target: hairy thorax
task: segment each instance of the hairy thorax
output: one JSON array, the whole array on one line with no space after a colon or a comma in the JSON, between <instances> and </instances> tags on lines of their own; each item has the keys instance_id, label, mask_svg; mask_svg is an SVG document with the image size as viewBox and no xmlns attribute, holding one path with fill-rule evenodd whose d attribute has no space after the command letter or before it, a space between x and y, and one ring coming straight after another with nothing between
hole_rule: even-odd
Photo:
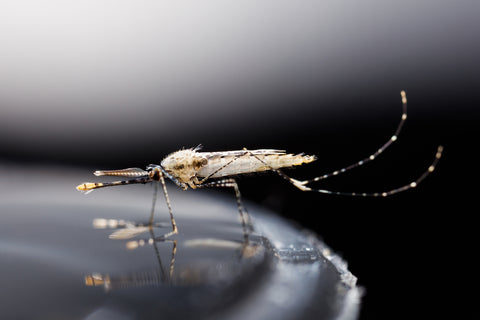
<instances>
[{"instance_id":1,"label":"hairy thorax","mask_svg":"<svg viewBox=\"0 0 480 320\"><path fill-rule=\"evenodd\" d=\"M170 174L180 182L188 184L190 187L195 188L195 178L198 171L201 167L207 164L207 159L192 149L187 149L175 152L167 156L161 163L162 167Z\"/></svg>"}]
</instances>

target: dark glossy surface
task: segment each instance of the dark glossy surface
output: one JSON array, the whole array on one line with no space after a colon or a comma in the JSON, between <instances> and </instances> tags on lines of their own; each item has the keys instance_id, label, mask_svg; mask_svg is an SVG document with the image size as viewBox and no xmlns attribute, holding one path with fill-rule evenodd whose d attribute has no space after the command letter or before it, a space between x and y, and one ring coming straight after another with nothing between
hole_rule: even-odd
<instances>
[{"instance_id":1,"label":"dark glossy surface","mask_svg":"<svg viewBox=\"0 0 480 320\"><path fill-rule=\"evenodd\" d=\"M156 220L158 224L153 230L144 232L131 239L113 240L107 237L116 229L112 223L121 219L138 223L147 221L153 188L147 186L122 187L100 190L85 196L77 192L73 187L82 179L82 174L74 174L67 170L37 169L24 169L9 167L1 170L0 259L0 315L6 319L139 319L165 317L172 319L196 318L249 319L351 319L356 317L360 293L355 286L355 277L350 274L341 260L312 235L301 232L284 221L256 207L250 208L256 230L245 240L236 209L234 196L224 197L213 190L197 192L182 192L169 185L169 192L180 233L167 240L159 240L158 236L170 230L168 215L161 194L157 203ZM97 218L107 218L105 228L94 228L92 221Z\"/></svg>"}]
</instances>

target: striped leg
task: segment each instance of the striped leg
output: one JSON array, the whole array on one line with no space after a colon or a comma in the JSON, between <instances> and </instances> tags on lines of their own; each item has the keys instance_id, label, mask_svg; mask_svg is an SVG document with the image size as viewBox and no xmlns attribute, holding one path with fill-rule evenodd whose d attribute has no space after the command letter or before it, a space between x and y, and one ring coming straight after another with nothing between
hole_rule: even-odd
<instances>
[{"instance_id":1,"label":"striped leg","mask_svg":"<svg viewBox=\"0 0 480 320\"><path fill-rule=\"evenodd\" d=\"M434 160L424 173L412 182L403 186L387 191L372 193L345 192L341 192L324 189L315 189L305 186L312 182L320 180L313 179L301 181L295 179L288 176L279 169L275 169L271 167L261 159L255 155L251 155L256 159L261 162L266 166L283 178L292 184L297 188L303 191L309 191L330 194L346 196L376 197L380 196L384 197L410 189L414 188L422 181L431 173L435 170L436 166L442 155L443 150L443 146L438 146L435 156Z\"/></svg>"},{"instance_id":2,"label":"striped leg","mask_svg":"<svg viewBox=\"0 0 480 320\"><path fill-rule=\"evenodd\" d=\"M172 226L172 231L168 233L163 235L162 238L166 238L170 236L178 233L178 229L173 214L171 207L169 198L165 182L163 175L160 174L160 180L165 198L166 203L168 208ZM150 225L154 224L153 223L153 216L154 208L152 208L151 218L150 221Z\"/></svg>"},{"instance_id":3,"label":"striped leg","mask_svg":"<svg viewBox=\"0 0 480 320\"><path fill-rule=\"evenodd\" d=\"M217 180L202 184L195 185L197 188L216 187L227 187L234 188L239 214L241 219L242 227L243 228L245 241L248 241L248 234L253 230L253 226L250 219L249 215L243 204L240 191L239 190L237 182L232 178L227 178L225 179Z\"/></svg>"},{"instance_id":4,"label":"striped leg","mask_svg":"<svg viewBox=\"0 0 480 320\"><path fill-rule=\"evenodd\" d=\"M152 229L150 232L151 233L151 237L148 241L149 243L151 238L152 240L151 242L154 248L157 259L162 276L162 282L167 282L171 279L173 275L175 258L177 245L177 240L159 240L162 241L170 241L173 243L172 252L170 260L169 270L168 277L165 273L165 269L164 269L157 244L158 238L157 240L154 234Z\"/></svg>"},{"instance_id":5,"label":"striped leg","mask_svg":"<svg viewBox=\"0 0 480 320\"><path fill-rule=\"evenodd\" d=\"M305 186L311 183L319 181L345 172L365 164L375 159L393 143L397 140L399 134L407 118L407 100L405 91L401 91L402 103L402 107L403 109L400 121L395 132L386 143L385 143L375 152L362 160L344 168L323 175L312 179L301 181L291 178L279 170L271 167L258 157L252 154L252 156L276 173L302 191L310 191L330 194L352 196L375 197L380 196L384 197L416 187L419 183L427 177L430 173L434 171L437 164L441 157L443 149L443 146L438 146L434 161L432 163L425 172L412 182L406 185L387 191L375 193L340 192L323 189L315 189Z\"/></svg>"},{"instance_id":6,"label":"striped leg","mask_svg":"<svg viewBox=\"0 0 480 320\"><path fill-rule=\"evenodd\" d=\"M437 149L434 160L424 173L422 174L416 179L410 183L400 187L395 188L391 190L381 192L371 193L344 192L340 192L323 189L315 189L305 186L309 183L313 181L311 180L300 181L289 177L282 172L276 170L279 175L286 179L296 187L303 191L310 191L324 193L329 194L350 196L373 197L385 197L414 188L422 181L431 173L435 170L436 166L442 155L443 147L439 146Z\"/></svg>"},{"instance_id":7,"label":"striped leg","mask_svg":"<svg viewBox=\"0 0 480 320\"><path fill-rule=\"evenodd\" d=\"M154 166L156 167L151 167L150 175L152 179L156 181L155 186L154 193L152 201L152 206L151 213L149 221L149 227L152 228L153 226L154 214L157 195L158 187L158 182L160 182L162 186L163 191L171 220L172 230L171 232L167 233L160 237L164 239L178 233L178 229L173 214L169 198L168 193L162 171L159 166Z\"/></svg>"},{"instance_id":8,"label":"striped leg","mask_svg":"<svg viewBox=\"0 0 480 320\"><path fill-rule=\"evenodd\" d=\"M406 185L387 191L376 193L357 193L353 192L349 193L332 191L323 189L313 189L305 185L319 181L345 172L374 160L394 142L396 141L401 130L407 118L407 99L405 91L401 91L402 103L402 107L403 109L400 121L395 132L386 143L385 143L374 153L358 162L343 168L312 179L301 181L289 177L279 170L274 170L281 176L287 180L300 190L305 191L310 191L331 194L353 196L360 196L375 197L380 196L384 197L416 187L419 183L427 177L430 173L434 171L436 166L442 155L443 150L443 146L438 146L437 149L434 160L425 172L412 182Z\"/></svg>"}]
</instances>

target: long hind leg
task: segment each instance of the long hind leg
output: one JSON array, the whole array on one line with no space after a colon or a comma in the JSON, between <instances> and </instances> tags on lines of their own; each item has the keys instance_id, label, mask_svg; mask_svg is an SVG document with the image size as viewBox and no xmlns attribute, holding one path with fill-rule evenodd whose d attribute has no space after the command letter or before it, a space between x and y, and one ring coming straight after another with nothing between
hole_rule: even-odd
<instances>
[{"instance_id":1,"label":"long hind leg","mask_svg":"<svg viewBox=\"0 0 480 320\"><path fill-rule=\"evenodd\" d=\"M374 160L389 147L392 143L396 141L401 130L407 118L407 100L405 91L401 91L402 103L402 112L401 119L393 135L376 151L367 157L353 164L340 169L308 180L300 181L292 178L288 176L281 171L270 166L261 159L252 153L252 156L278 174L299 189L303 191L311 191L329 194L353 196L375 197L380 196L384 197L416 187L419 183L427 177L430 173L434 171L436 166L442 155L443 149L442 145L438 147L433 161L426 171L413 181L403 186L395 188L391 190L373 193L341 192L324 189L315 189L307 186L308 184L322 180L345 172L365 164Z\"/></svg>"},{"instance_id":2,"label":"long hind leg","mask_svg":"<svg viewBox=\"0 0 480 320\"><path fill-rule=\"evenodd\" d=\"M280 170L272 168L270 169L273 171L302 191L309 191L330 194L348 196L375 197L384 197L408 190L414 188L422 181L431 173L435 170L436 166L442 155L443 147L439 146L436 153L433 161L427 169L417 178L413 181L408 184L386 191L372 193L358 192L340 192L331 190L323 189L317 189L306 186L308 184L312 182L318 180L313 179L302 181L292 178L288 176ZM256 157L258 161L264 161Z\"/></svg>"}]
</instances>

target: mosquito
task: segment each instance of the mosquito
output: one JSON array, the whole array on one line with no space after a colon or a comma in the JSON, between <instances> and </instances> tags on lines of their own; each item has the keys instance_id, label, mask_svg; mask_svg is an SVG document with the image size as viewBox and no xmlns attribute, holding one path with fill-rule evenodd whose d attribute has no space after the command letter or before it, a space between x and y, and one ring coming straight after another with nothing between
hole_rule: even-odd
<instances>
[{"instance_id":1,"label":"mosquito","mask_svg":"<svg viewBox=\"0 0 480 320\"><path fill-rule=\"evenodd\" d=\"M237 182L233 176L266 171L272 171L300 190L327 194L360 197L385 197L414 188L430 174L434 171L436 166L442 155L443 147L438 145L434 160L423 173L411 182L405 185L386 191L372 193L342 192L324 189L318 189L310 187L311 183L332 177L363 165L374 160L388 148L397 138L407 118L407 100L405 91L401 91L402 105L402 112L401 119L393 135L382 146L369 156L353 164L332 172L307 180L302 181L289 177L279 169L292 167L310 163L316 160L316 156L301 154L288 154L285 150L267 149L250 150L246 149L233 151L201 152L201 146L177 151L164 158L160 164L149 164L145 170L140 168L131 168L116 170L100 170L93 173L97 176L113 176L128 177L132 179L102 183L86 182L76 186L77 190L87 193L99 188L133 184L144 184L155 181L155 187L148 227L152 229L154 218L154 213L159 182L162 187L171 222L172 231L164 234L162 238L166 238L178 233L178 228L174 218L165 182L166 177L183 190L214 187L227 188L233 188L236 198L238 210L245 236L253 228L243 203Z\"/></svg>"}]
</instances>

